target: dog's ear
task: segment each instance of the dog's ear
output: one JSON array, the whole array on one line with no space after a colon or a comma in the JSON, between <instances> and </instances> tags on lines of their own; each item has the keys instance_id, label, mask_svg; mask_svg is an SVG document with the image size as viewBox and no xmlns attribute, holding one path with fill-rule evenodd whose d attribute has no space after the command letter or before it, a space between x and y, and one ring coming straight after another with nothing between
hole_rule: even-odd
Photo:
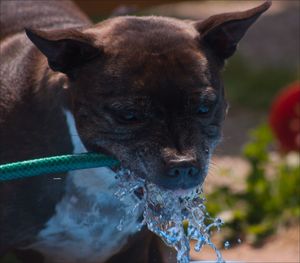
<instances>
[{"instance_id":1,"label":"dog's ear","mask_svg":"<svg viewBox=\"0 0 300 263\"><path fill-rule=\"evenodd\" d=\"M59 71L68 74L71 70L101 54L101 48L93 46L91 37L80 32L75 30L65 29L67 30L47 31L24 29L28 37L41 52L47 57L50 68L55 71Z\"/></svg>"},{"instance_id":2,"label":"dog's ear","mask_svg":"<svg viewBox=\"0 0 300 263\"><path fill-rule=\"evenodd\" d=\"M228 58L233 55L237 47L238 43L244 35L248 29L257 19L257 18L271 6L271 1L268 1L263 3L263 4L252 9L241 12L224 13L222 14L212 16L205 20L200 22L195 22L194 25L200 35L200 43L205 46L213 50L213 51L219 58L223 60Z\"/></svg>"}]
</instances>

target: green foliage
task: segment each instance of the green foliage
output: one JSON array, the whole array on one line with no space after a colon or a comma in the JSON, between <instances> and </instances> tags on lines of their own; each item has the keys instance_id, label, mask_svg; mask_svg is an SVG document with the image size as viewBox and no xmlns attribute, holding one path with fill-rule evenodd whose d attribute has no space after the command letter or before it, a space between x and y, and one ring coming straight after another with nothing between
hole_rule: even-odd
<instances>
[{"instance_id":1,"label":"green foliage","mask_svg":"<svg viewBox=\"0 0 300 263\"><path fill-rule=\"evenodd\" d=\"M265 237L274 232L279 225L283 225L290 224L300 219L300 178L299 153L292 153L286 156L276 155L277 159L273 160L269 150L274 142L270 129L267 125L262 125L251 132L251 139L244 149L244 156L249 162L251 166L251 170L247 177L245 190L240 193L232 193L228 187L224 187L216 190L207 197L208 201L207 206L209 212L215 216L226 211L225 228L224 232L226 240L235 240L239 237L244 237L250 242L257 245L261 243Z\"/></svg>"},{"instance_id":2,"label":"green foliage","mask_svg":"<svg viewBox=\"0 0 300 263\"><path fill-rule=\"evenodd\" d=\"M250 64L242 57L236 54L228 63L223 74L225 87L229 101L235 106L240 106L252 109L254 108L260 110L266 110L280 89L299 78L297 69L289 69L285 67L278 66L271 66L258 68Z\"/></svg>"}]
</instances>

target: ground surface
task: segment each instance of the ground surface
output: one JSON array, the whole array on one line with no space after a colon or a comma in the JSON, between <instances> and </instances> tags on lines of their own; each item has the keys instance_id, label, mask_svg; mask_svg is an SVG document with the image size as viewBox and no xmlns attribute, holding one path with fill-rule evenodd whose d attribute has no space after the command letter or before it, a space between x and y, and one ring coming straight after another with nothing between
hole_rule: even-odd
<instances>
[{"instance_id":1,"label":"ground surface","mask_svg":"<svg viewBox=\"0 0 300 263\"><path fill-rule=\"evenodd\" d=\"M226 250L222 249L222 254L225 260L247 262L274 262L282 263L286 262L293 263L300 262L300 254L299 249L300 245L299 238L299 226L295 226L288 229L284 229L280 230L277 234L269 238L262 247L255 248L245 243L234 247ZM192 260L215 260L215 255L211 248L206 248L200 253L196 253L192 252Z\"/></svg>"},{"instance_id":2,"label":"ground surface","mask_svg":"<svg viewBox=\"0 0 300 263\"><path fill-rule=\"evenodd\" d=\"M256 248L248 244L242 240L241 244L228 249L227 250L223 249L222 254L225 260L248 262L276 262L281 263L296 262L300 262L300 225L295 225L288 228L279 229L277 233L267 239L261 247ZM228 185L235 191L239 191L244 188L246 176L250 168L249 164L243 159L241 157L228 155L224 156L216 156L213 160L214 165L206 181L205 191L209 192L214 188L220 186ZM191 250L192 259L196 260L215 260L215 253L207 246L201 253L196 253ZM217 233L215 237L216 241L218 238Z\"/></svg>"}]
</instances>

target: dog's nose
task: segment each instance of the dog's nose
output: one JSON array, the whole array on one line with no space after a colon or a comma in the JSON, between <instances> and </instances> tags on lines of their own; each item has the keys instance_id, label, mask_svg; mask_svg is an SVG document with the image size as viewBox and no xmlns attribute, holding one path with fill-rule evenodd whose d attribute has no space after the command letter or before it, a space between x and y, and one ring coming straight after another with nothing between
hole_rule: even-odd
<instances>
[{"instance_id":1,"label":"dog's nose","mask_svg":"<svg viewBox=\"0 0 300 263\"><path fill-rule=\"evenodd\" d=\"M168 176L173 178L180 177L185 177L185 178L197 176L199 174L199 170L195 167L194 166L182 167L178 166L180 167L174 167L168 170Z\"/></svg>"},{"instance_id":2,"label":"dog's nose","mask_svg":"<svg viewBox=\"0 0 300 263\"><path fill-rule=\"evenodd\" d=\"M191 163L183 162L184 163L179 163L175 165L173 165L167 169L164 182L164 187L171 189L181 189L179 188L185 189L192 188L202 183L203 181L203 177L199 168L192 164Z\"/></svg>"}]
</instances>

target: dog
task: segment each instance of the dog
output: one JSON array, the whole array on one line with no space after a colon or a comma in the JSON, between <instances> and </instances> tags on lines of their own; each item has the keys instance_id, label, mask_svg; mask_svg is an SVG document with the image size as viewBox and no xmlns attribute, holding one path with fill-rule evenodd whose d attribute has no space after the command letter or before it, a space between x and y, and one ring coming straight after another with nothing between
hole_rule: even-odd
<instances>
[{"instance_id":1,"label":"dog","mask_svg":"<svg viewBox=\"0 0 300 263\"><path fill-rule=\"evenodd\" d=\"M250 10L214 15L202 21L183 21L173 18L151 16L147 17L123 16L108 19L95 25L70 1L7 1L1 0L0 129L0 164L48 156L89 151L107 154L120 160L122 167L128 168L138 176L157 185L163 189L170 189L181 194L201 185L206 177L210 158L221 137L221 130L227 107L221 75L225 61L234 54L238 44L248 29L270 6L270 2L266 2ZM12 252L23 262L109 262L124 262L139 263L164 262L163 252L164 246L157 237L146 229L137 232L135 225L141 220L141 215L125 219L126 227L120 232L115 227L128 208L112 194L118 187L113 171L107 168L99 168L73 172L63 175L49 175L1 183L0 188L1 201L0 250L2 255Z\"/></svg>"}]
</instances>

